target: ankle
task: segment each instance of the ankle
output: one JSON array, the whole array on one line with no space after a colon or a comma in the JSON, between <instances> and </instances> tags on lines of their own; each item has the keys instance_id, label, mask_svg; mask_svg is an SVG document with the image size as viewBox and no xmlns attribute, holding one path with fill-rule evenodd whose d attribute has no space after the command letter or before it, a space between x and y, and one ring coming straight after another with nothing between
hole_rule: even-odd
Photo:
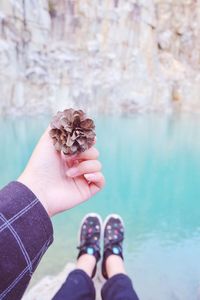
<instances>
[{"instance_id":1,"label":"ankle","mask_svg":"<svg viewBox=\"0 0 200 300\"><path fill-rule=\"evenodd\" d=\"M111 254L106 260L105 264L106 268L106 270L108 277L109 278L115 275L120 274L126 274L125 269L124 262L121 257L117 255Z\"/></svg>"},{"instance_id":2,"label":"ankle","mask_svg":"<svg viewBox=\"0 0 200 300\"><path fill-rule=\"evenodd\" d=\"M88 276L92 277L93 271L95 267L96 263L96 258L92 255L88 254L84 254L80 256L77 261L76 268L79 269L83 270Z\"/></svg>"}]
</instances>

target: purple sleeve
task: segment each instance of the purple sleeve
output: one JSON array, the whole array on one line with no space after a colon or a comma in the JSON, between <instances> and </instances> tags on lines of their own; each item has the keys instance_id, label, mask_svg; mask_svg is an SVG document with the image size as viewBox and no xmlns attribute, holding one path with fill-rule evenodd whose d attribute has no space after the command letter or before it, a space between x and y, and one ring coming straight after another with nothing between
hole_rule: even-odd
<instances>
[{"instance_id":1,"label":"purple sleeve","mask_svg":"<svg viewBox=\"0 0 200 300\"><path fill-rule=\"evenodd\" d=\"M41 258L49 246L53 241L53 229L50 219L42 205L33 193L24 185L18 182L11 182L0 191L0 299L13 299L17 300L21 298Z\"/></svg>"}]
</instances>

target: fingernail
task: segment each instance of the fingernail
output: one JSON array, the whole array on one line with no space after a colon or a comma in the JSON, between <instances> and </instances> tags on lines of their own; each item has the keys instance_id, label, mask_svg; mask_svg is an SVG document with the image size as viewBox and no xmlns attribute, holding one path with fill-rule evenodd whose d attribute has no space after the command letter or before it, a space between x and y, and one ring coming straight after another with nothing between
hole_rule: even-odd
<instances>
[{"instance_id":1,"label":"fingernail","mask_svg":"<svg viewBox=\"0 0 200 300\"><path fill-rule=\"evenodd\" d=\"M66 173L68 176L74 176L78 173L78 169L74 167L73 167L69 169L68 170Z\"/></svg>"},{"instance_id":2,"label":"fingernail","mask_svg":"<svg viewBox=\"0 0 200 300\"><path fill-rule=\"evenodd\" d=\"M84 178L85 176L86 180L91 181L95 179L95 175L93 174L84 174Z\"/></svg>"}]
</instances>

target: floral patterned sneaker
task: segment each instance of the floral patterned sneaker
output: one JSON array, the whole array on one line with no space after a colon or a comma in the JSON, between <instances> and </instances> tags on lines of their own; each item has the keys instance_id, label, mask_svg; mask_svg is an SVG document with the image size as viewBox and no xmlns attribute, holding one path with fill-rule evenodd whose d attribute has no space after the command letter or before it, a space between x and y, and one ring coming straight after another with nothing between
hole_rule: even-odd
<instances>
[{"instance_id":1,"label":"floral patterned sneaker","mask_svg":"<svg viewBox=\"0 0 200 300\"><path fill-rule=\"evenodd\" d=\"M100 260L101 255L100 254L100 241L101 235L102 221L100 216L96 214L92 213L91 213L87 215L83 218L83 219L80 226L79 237L78 236L79 246L76 248L79 249L79 253L77 259L82 255L85 254L93 255L96 259L96 263ZM93 272L92 277L92 279L95 275L96 271L96 264L94 270Z\"/></svg>"},{"instance_id":2,"label":"floral patterned sneaker","mask_svg":"<svg viewBox=\"0 0 200 300\"><path fill-rule=\"evenodd\" d=\"M120 256L123 260L123 252L122 245L124 238L124 223L122 219L119 215L113 214L108 216L104 222L104 250L102 266L102 273L103 277L107 279L108 278L105 265L106 259L112 254Z\"/></svg>"}]
</instances>

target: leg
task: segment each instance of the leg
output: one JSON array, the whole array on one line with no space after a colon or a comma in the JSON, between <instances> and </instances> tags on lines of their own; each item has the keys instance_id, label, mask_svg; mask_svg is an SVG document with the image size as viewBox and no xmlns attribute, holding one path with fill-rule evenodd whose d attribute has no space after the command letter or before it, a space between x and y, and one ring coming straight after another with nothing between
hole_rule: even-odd
<instances>
[{"instance_id":1,"label":"leg","mask_svg":"<svg viewBox=\"0 0 200 300\"><path fill-rule=\"evenodd\" d=\"M106 268L108 276L108 280L107 281L104 285L101 292L103 300L139 300L139 299L135 291L134 291L132 283L130 279L125 273L125 269L124 264L122 258L116 255L111 255L107 258L106 263Z\"/></svg>"},{"instance_id":2,"label":"leg","mask_svg":"<svg viewBox=\"0 0 200 300\"><path fill-rule=\"evenodd\" d=\"M94 277L96 270L96 265L100 257L100 243L101 223L101 219L97 216L93 214L85 216L81 223L80 232L80 244L78 248L79 252L77 260L76 270L71 272L65 282L57 293L52 300L95 300L95 291L93 282L91 278Z\"/></svg>"},{"instance_id":3,"label":"leg","mask_svg":"<svg viewBox=\"0 0 200 300\"><path fill-rule=\"evenodd\" d=\"M93 282L86 272L83 271L83 270L77 269L70 273L66 280L60 289L56 294L52 300L95 300L95 291L94 287Z\"/></svg>"},{"instance_id":4,"label":"leg","mask_svg":"<svg viewBox=\"0 0 200 300\"><path fill-rule=\"evenodd\" d=\"M106 269L108 277L109 278L120 273L122 274L126 274L125 269L124 263L121 257L116 255L112 255L112 253L106 260Z\"/></svg>"},{"instance_id":5,"label":"leg","mask_svg":"<svg viewBox=\"0 0 200 300\"><path fill-rule=\"evenodd\" d=\"M124 227L123 220L117 215L111 215L106 219L104 227L104 251L102 267L102 273L105 278L108 279L103 287L101 292L103 300L139 300L137 295L133 288L132 283L130 279L126 274L125 269L123 258L123 254L122 245L124 238Z\"/></svg>"},{"instance_id":6,"label":"leg","mask_svg":"<svg viewBox=\"0 0 200 300\"><path fill-rule=\"evenodd\" d=\"M92 277L93 271L95 267L96 263L96 260L94 256L92 255L86 254L84 254L80 256L77 261L77 266L76 264L77 269L83 270L89 277Z\"/></svg>"}]
</instances>

